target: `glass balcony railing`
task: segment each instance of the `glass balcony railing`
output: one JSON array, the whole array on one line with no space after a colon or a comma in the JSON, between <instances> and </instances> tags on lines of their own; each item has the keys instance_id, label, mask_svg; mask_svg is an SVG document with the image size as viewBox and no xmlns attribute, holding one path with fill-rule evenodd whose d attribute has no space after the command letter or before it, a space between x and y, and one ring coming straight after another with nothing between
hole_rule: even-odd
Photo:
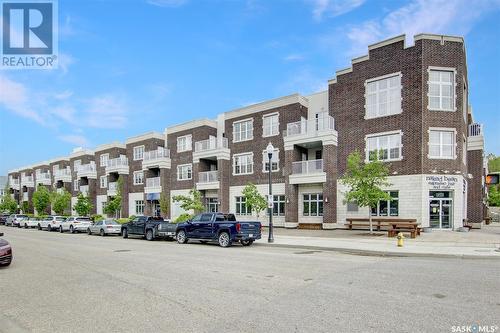
<instances>
[{"instance_id":1,"label":"glass balcony railing","mask_svg":"<svg viewBox=\"0 0 500 333\"><path fill-rule=\"evenodd\" d=\"M304 161L292 162L292 174L312 174L316 173L323 172L323 159L318 159L316 160L310 160Z\"/></svg>"}]
</instances>

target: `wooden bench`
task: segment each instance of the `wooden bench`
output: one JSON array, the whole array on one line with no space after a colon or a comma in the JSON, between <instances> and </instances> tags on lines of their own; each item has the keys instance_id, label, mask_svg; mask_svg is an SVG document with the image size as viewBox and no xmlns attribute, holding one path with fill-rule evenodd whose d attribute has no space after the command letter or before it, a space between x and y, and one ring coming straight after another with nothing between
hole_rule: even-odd
<instances>
[{"instance_id":1,"label":"wooden bench","mask_svg":"<svg viewBox=\"0 0 500 333\"><path fill-rule=\"evenodd\" d=\"M369 227L369 219L367 218L347 218L346 221L345 225L347 226L349 230L352 230L354 226L355 227ZM387 224L382 221L378 221L374 219L372 219L372 224L374 228L378 231L380 231L381 226L387 226Z\"/></svg>"},{"instance_id":2,"label":"wooden bench","mask_svg":"<svg viewBox=\"0 0 500 333\"><path fill-rule=\"evenodd\" d=\"M415 222L397 221L394 221L389 223L388 237L394 237L400 232L406 232L410 233L410 238L415 238L420 235L421 229L417 223L415 220Z\"/></svg>"}]
</instances>

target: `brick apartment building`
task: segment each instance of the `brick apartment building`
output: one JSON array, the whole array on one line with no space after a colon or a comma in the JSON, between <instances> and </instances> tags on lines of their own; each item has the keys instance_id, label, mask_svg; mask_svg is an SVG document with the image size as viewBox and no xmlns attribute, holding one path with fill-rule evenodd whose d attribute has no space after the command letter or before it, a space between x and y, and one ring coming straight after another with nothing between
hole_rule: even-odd
<instances>
[{"instance_id":1,"label":"brick apartment building","mask_svg":"<svg viewBox=\"0 0 500 333\"><path fill-rule=\"evenodd\" d=\"M395 216L417 219L422 225L442 229L455 229L463 225L464 218L476 223L483 220L485 201L483 158L484 142L481 125L474 123L468 96L468 84L465 45L461 37L421 34L414 37L414 45L407 46L403 35L368 46L368 55L352 59L352 67L336 72L336 77L328 82L328 90L305 96L295 94L251 105L219 114L216 119L200 119L166 128L163 134L152 132L127 139L125 144L117 142L100 146L93 151L76 150L69 157L52 160L36 166L13 170L8 175L11 193L18 200L29 198L39 177L46 183L51 171L53 188L65 188L72 193L73 203L80 191L93 199L95 213L102 214L105 203L115 195L118 176L123 179L121 215L159 214L159 200L162 195L170 201L168 216L175 218L184 212L172 199L174 195L187 194L192 187L200 190L207 210L233 212L241 219L267 221L266 212L257 217L246 207L242 189L251 181L263 195L268 195L268 171L270 167L273 180L273 215L276 226L333 228L342 227L347 216L367 216L368 210L343 201L345 189L339 180L346 170L347 155L357 150L368 160L378 159L386 163L390 171L388 191L392 200L380 202L370 213L375 216ZM270 164L265 149L270 142L275 148Z\"/></svg>"}]
</instances>

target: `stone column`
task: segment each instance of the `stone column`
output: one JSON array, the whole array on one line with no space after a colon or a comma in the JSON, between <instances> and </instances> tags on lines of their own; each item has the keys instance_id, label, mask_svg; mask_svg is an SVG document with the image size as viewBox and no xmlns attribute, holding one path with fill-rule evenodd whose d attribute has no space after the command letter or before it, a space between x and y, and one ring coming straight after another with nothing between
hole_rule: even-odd
<instances>
[{"instance_id":1,"label":"stone column","mask_svg":"<svg viewBox=\"0 0 500 333\"><path fill-rule=\"evenodd\" d=\"M326 181L323 186L323 228L328 228L328 224L337 223L337 172L337 146L331 144L323 146L323 156L324 170L326 174Z\"/></svg>"},{"instance_id":2,"label":"stone column","mask_svg":"<svg viewBox=\"0 0 500 333\"><path fill-rule=\"evenodd\" d=\"M301 150L296 147L290 150L285 150L285 160L283 173L285 177L285 194L286 198L285 209L285 227L294 227L298 226L299 219L298 214L298 185L290 184L289 177L292 173L292 163L301 160Z\"/></svg>"},{"instance_id":3,"label":"stone column","mask_svg":"<svg viewBox=\"0 0 500 333\"><path fill-rule=\"evenodd\" d=\"M468 173L472 175L472 179L467 179L467 218L470 223L480 223L484 220L483 201L484 196L483 191L483 181L484 177L483 160L483 150L471 150L467 151L467 157ZM455 205L461 203L454 203Z\"/></svg>"},{"instance_id":4,"label":"stone column","mask_svg":"<svg viewBox=\"0 0 500 333\"><path fill-rule=\"evenodd\" d=\"M217 162L218 167L217 167L219 174L219 188L218 193L219 211L224 212L230 212L231 210L229 204L230 200L229 199L229 186L230 186L229 182L231 174L231 163L229 159L218 159Z\"/></svg>"}]
</instances>

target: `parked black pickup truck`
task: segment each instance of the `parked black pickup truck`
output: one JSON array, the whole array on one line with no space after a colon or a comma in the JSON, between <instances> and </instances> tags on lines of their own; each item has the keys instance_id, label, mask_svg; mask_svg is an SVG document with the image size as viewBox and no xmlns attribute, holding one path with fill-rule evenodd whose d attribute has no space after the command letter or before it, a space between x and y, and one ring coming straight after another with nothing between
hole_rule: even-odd
<instances>
[{"instance_id":1,"label":"parked black pickup truck","mask_svg":"<svg viewBox=\"0 0 500 333\"><path fill-rule=\"evenodd\" d=\"M121 233L124 238L128 238L129 235L139 235L145 237L147 241L151 241L157 238L171 238L173 239L176 235L176 229L177 225L166 221L162 217L142 216L137 216L130 222L123 224L121 229Z\"/></svg>"},{"instance_id":2,"label":"parked black pickup truck","mask_svg":"<svg viewBox=\"0 0 500 333\"><path fill-rule=\"evenodd\" d=\"M261 222L237 221L233 214L215 213L202 213L194 217L190 220L177 226L176 236L178 243L185 243L192 239L201 241L203 243L211 241L218 242L219 246L226 247L231 246L233 242L241 242L242 245L247 246L251 245L254 241L261 238Z\"/></svg>"}]
</instances>

